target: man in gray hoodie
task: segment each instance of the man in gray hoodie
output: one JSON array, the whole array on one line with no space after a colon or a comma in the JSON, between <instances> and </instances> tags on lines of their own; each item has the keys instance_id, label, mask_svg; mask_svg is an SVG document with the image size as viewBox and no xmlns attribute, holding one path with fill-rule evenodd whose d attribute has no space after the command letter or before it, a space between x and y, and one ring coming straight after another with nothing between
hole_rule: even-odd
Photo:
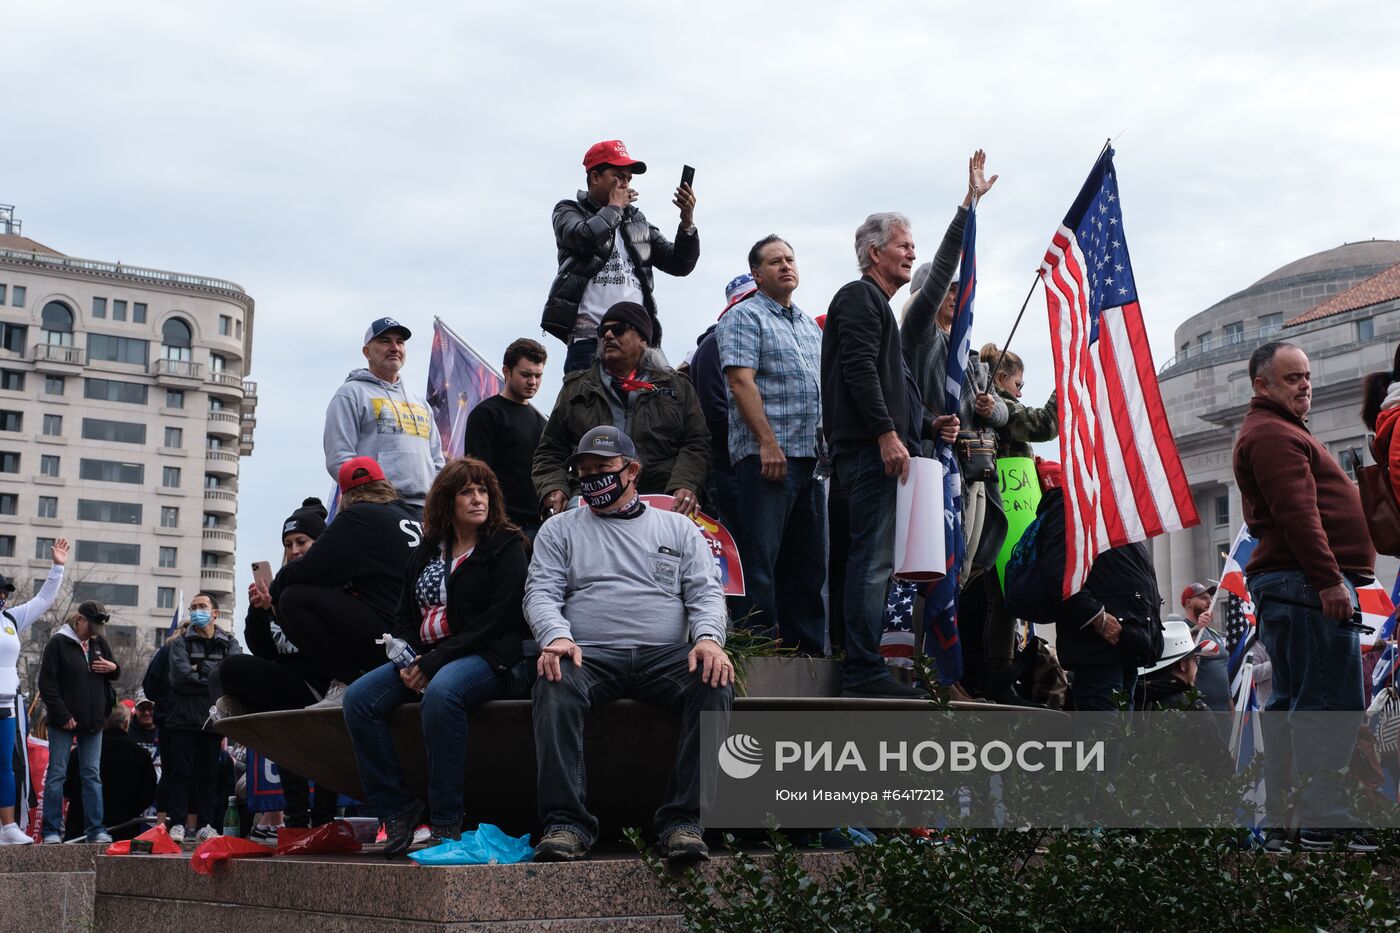
<instances>
[{"instance_id":1,"label":"man in gray hoodie","mask_svg":"<svg viewBox=\"0 0 1400 933\"><path fill-rule=\"evenodd\" d=\"M408 389L399 374L406 360L406 343L412 332L393 318L385 317L373 321L367 330L362 351L369 366L353 370L334 395L327 409L323 437L327 471L335 480L343 463L357 456L373 457L403 499L421 508L431 484L445 462L440 437L431 411L421 395Z\"/></svg>"}]
</instances>

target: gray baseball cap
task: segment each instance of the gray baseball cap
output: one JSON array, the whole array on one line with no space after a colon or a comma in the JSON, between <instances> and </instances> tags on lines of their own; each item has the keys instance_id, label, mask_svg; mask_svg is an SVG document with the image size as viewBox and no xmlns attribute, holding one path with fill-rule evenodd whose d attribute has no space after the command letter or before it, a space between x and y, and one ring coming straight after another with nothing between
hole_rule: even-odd
<instances>
[{"instance_id":1,"label":"gray baseball cap","mask_svg":"<svg viewBox=\"0 0 1400 933\"><path fill-rule=\"evenodd\" d=\"M566 467L572 469L582 455L594 455L606 458L621 456L631 460L638 460L635 446L630 438L615 426L603 425L592 429L583 435L574 453L566 461Z\"/></svg>"}]
</instances>

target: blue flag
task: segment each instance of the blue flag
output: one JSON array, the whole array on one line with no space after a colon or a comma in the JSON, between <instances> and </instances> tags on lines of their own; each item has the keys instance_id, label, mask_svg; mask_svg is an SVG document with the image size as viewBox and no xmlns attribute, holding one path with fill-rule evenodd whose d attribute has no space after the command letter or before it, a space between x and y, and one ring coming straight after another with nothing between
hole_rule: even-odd
<instances>
[{"instance_id":1,"label":"blue flag","mask_svg":"<svg viewBox=\"0 0 1400 933\"><path fill-rule=\"evenodd\" d=\"M936 453L944 469L944 518L947 565L944 578L932 585L926 597L924 612L925 652L936 664L940 683L947 685L960 680L964 669L957 617L960 588L958 581L965 555L965 542L962 526L962 485L960 471L953 446L939 438L936 442ZM957 414L961 409L962 390L970 347L976 280L975 240L976 222L975 207L968 212L963 238L960 272L949 342L943 410L945 414Z\"/></svg>"}]
</instances>

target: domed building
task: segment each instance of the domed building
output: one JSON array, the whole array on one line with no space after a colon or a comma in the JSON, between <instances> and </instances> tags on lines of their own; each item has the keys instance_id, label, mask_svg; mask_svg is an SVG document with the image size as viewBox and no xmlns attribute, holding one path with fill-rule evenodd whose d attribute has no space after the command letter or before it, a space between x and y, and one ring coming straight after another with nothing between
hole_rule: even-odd
<instances>
[{"instance_id":1,"label":"domed building","mask_svg":"<svg viewBox=\"0 0 1400 933\"><path fill-rule=\"evenodd\" d=\"M1176 354L1159 371L1162 396L1201 517L1201 525L1152 541L1159 586L1171 610L1184 586L1194 580L1219 579L1226 554L1243 519L1232 470L1232 447L1253 392L1246 369L1253 350L1271 339L1298 344L1308 355L1313 376L1313 406L1308 420L1310 429L1351 473L1353 450L1368 462L1366 429L1360 420L1361 384L1366 373L1390 369L1400 334L1400 240L1373 240L1347 244L1296 260L1186 320L1175 332ZM1397 561L1381 557L1377 575L1388 589L1396 579Z\"/></svg>"}]
</instances>

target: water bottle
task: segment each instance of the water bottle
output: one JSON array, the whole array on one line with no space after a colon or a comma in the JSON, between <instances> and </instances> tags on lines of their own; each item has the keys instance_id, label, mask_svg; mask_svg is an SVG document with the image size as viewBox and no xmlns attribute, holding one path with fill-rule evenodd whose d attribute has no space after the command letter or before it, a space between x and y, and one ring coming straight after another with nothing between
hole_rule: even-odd
<instances>
[{"instance_id":1,"label":"water bottle","mask_svg":"<svg viewBox=\"0 0 1400 933\"><path fill-rule=\"evenodd\" d=\"M404 669L411 665L418 659L418 655L409 643L388 633L384 633L376 642L384 646L388 660L400 669Z\"/></svg>"},{"instance_id":2,"label":"water bottle","mask_svg":"<svg viewBox=\"0 0 1400 933\"><path fill-rule=\"evenodd\" d=\"M241 835L241 820L238 809L236 796L230 796L223 822L223 835L236 837Z\"/></svg>"}]
</instances>

